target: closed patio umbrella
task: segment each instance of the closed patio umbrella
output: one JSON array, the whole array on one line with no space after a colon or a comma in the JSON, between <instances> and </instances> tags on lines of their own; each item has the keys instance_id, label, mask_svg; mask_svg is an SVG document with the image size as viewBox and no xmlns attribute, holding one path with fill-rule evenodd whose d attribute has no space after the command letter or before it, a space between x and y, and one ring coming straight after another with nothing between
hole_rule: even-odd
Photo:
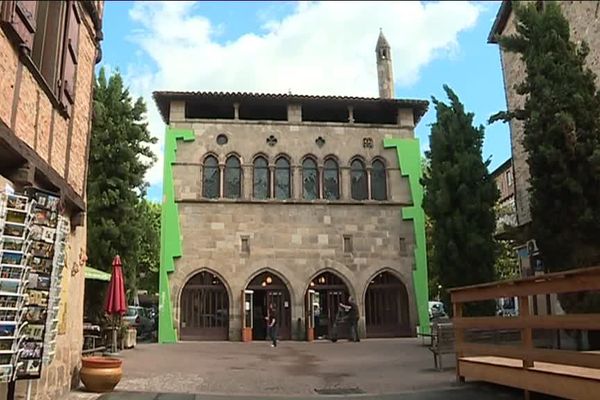
<instances>
[{"instance_id":1,"label":"closed patio umbrella","mask_svg":"<svg viewBox=\"0 0 600 400\"><path fill-rule=\"evenodd\" d=\"M117 349L117 340L116 321L126 312L127 308L123 276L121 260L118 254L114 258L112 265L112 272L108 289L104 308L107 314L111 315L113 319L113 353L116 353Z\"/></svg>"}]
</instances>

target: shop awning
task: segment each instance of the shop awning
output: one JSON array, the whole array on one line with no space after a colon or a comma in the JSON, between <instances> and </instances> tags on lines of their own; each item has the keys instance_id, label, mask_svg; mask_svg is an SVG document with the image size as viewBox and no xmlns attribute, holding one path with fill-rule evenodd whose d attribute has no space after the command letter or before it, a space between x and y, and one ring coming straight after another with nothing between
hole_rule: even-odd
<instances>
[{"instance_id":1,"label":"shop awning","mask_svg":"<svg viewBox=\"0 0 600 400\"><path fill-rule=\"evenodd\" d=\"M112 274L87 266L86 265L84 275L85 273L85 279L88 279L104 281L110 281L111 275Z\"/></svg>"}]
</instances>

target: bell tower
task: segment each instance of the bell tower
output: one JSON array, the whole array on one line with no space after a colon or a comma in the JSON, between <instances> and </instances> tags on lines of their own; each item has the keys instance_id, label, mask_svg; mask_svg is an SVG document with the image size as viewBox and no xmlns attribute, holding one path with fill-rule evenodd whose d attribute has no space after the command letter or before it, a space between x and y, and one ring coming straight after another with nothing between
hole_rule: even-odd
<instances>
[{"instance_id":1,"label":"bell tower","mask_svg":"<svg viewBox=\"0 0 600 400\"><path fill-rule=\"evenodd\" d=\"M393 70L391 56L391 50L388 42L383 34L381 28L376 47L377 73L378 75L379 97L382 98L394 98L394 91Z\"/></svg>"}]
</instances>

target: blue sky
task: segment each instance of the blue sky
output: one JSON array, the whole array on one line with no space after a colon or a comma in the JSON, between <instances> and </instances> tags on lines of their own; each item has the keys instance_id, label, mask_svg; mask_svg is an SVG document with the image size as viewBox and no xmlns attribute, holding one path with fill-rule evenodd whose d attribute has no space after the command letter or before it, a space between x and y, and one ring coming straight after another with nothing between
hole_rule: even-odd
<instances>
[{"instance_id":1,"label":"blue sky","mask_svg":"<svg viewBox=\"0 0 600 400\"><path fill-rule=\"evenodd\" d=\"M475 113L475 122L487 125L483 158L491 158L492 170L511 156L508 126L498 123L487 127L488 116L506 107L498 47L487 43L487 37L500 2L351 3L283 2L143 2L107 1L104 14L103 60L99 66L106 66L110 72L119 69L134 95L143 96L148 104L151 133L161 139L154 150L161 154L164 125L160 120L150 96L153 90L198 90L284 92L290 90L296 94L335 94L377 96L374 46L381 26L392 47L396 98L446 99L442 85L447 84L456 92L468 110ZM149 174L149 197L158 201L161 196L162 157ZM415 131L424 149L428 147L429 126L435 119L435 112L432 106Z\"/></svg>"}]
</instances>

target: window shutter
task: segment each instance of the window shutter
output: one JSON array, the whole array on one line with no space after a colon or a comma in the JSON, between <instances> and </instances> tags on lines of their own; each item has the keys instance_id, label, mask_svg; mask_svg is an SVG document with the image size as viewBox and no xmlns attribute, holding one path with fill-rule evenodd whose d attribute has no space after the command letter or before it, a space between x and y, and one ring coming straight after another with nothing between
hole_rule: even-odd
<instances>
[{"instance_id":1,"label":"window shutter","mask_svg":"<svg viewBox=\"0 0 600 400\"><path fill-rule=\"evenodd\" d=\"M18 0L16 1L2 1L2 12L1 14L3 24L8 27L12 33L17 39L20 46L30 53L33 46L33 40L36 24L36 19L37 1L26 1Z\"/></svg>"},{"instance_id":2,"label":"window shutter","mask_svg":"<svg viewBox=\"0 0 600 400\"><path fill-rule=\"evenodd\" d=\"M76 1L67 1L66 23L65 38L63 49L62 73L59 99L67 112L70 116L72 107L74 102L76 66L78 61L78 44L81 19Z\"/></svg>"}]
</instances>

